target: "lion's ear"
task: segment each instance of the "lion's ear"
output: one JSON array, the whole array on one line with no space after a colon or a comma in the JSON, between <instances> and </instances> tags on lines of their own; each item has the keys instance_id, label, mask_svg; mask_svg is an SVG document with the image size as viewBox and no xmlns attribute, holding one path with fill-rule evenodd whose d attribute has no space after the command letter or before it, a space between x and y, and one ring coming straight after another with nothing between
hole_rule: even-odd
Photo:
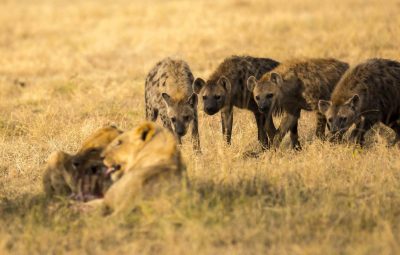
<instances>
[{"instance_id":1,"label":"lion's ear","mask_svg":"<svg viewBox=\"0 0 400 255\"><path fill-rule=\"evenodd\" d=\"M114 129L120 134L122 134L124 132L118 128L115 124L111 124L110 127L110 128Z\"/></svg>"},{"instance_id":2,"label":"lion's ear","mask_svg":"<svg viewBox=\"0 0 400 255\"><path fill-rule=\"evenodd\" d=\"M138 131L140 135L141 140L144 141L148 141L154 135L155 131L155 129L154 124L149 122L144 124L140 127L139 127Z\"/></svg>"}]
</instances>

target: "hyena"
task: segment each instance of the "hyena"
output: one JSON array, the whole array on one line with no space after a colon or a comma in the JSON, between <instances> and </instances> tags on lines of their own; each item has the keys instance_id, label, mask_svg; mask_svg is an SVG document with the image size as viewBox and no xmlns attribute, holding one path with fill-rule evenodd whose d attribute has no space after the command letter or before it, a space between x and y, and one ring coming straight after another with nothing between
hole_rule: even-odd
<instances>
[{"instance_id":1,"label":"hyena","mask_svg":"<svg viewBox=\"0 0 400 255\"><path fill-rule=\"evenodd\" d=\"M246 88L246 82L249 76L261 77L266 72L271 70L280 64L274 60L266 58L258 58L247 56L233 56L224 60L211 75L207 81L200 78L196 79L193 85L193 91L202 98L205 112L209 115L213 115L220 111L221 113L222 132L228 144L231 143L233 116L233 106L243 109L247 109L253 112L256 120L258 131L258 140L265 149L269 145L268 138L265 132L265 125L269 131L276 130L271 118L258 111L257 106L250 91ZM274 132L267 135L272 138Z\"/></svg>"},{"instance_id":2,"label":"hyena","mask_svg":"<svg viewBox=\"0 0 400 255\"><path fill-rule=\"evenodd\" d=\"M274 148L278 147L286 133L290 131L291 142L293 149L302 149L298 139L298 121L301 110L311 111L315 111L317 115L316 136L324 140L325 135L326 117L318 111L318 101L321 99L329 99L332 92L335 86L349 66L347 63L332 59L305 59L303 60L293 60L281 64L271 72L264 74L262 78L257 81L257 77L250 77L247 82L249 91L253 91L255 100L260 110L271 116L273 112L282 111L284 115L274 140Z\"/></svg>"},{"instance_id":3,"label":"hyena","mask_svg":"<svg viewBox=\"0 0 400 255\"><path fill-rule=\"evenodd\" d=\"M363 146L365 133L376 123L381 122L393 129L397 135L393 144L400 140L400 63L396 61L384 59L370 59L349 70L340 81L334 90L331 97L331 101L319 100L319 109L326 117L328 121L328 127L331 133L341 139L342 135L355 123L355 128L350 135L350 139Z\"/></svg>"},{"instance_id":4,"label":"hyena","mask_svg":"<svg viewBox=\"0 0 400 255\"><path fill-rule=\"evenodd\" d=\"M166 58L156 64L150 71L146 79L145 88L146 120L155 121L159 115L163 125L174 133L179 143L181 143L181 138L186 134L189 127L191 125L193 147L195 151L200 151L200 144L198 128L197 99L197 95L193 93L192 85L194 78L188 64L182 60Z\"/></svg>"}]
</instances>

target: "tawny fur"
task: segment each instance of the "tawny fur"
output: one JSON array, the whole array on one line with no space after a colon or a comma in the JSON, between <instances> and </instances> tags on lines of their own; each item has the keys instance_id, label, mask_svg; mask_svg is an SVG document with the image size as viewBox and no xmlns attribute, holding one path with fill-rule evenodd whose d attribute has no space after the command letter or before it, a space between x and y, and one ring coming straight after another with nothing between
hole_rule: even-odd
<instances>
[{"instance_id":1,"label":"tawny fur","mask_svg":"<svg viewBox=\"0 0 400 255\"><path fill-rule=\"evenodd\" d=\"M148 187L155 187L155 189L166 188L181 183L182 172L184 169L174 136L167 130L158 126L152 122L145 122L136 128L123 134L115 139L106 149L103 154L105 165L110 169L111 177L113 183L105 195L103 199L89 202L88 206L100 206L104 209L111 210L113 215L124 215L132 211L136 205L139 197L155 191ZM156 185L162 183L162 185Z\"/></svg>"}]
</instances>

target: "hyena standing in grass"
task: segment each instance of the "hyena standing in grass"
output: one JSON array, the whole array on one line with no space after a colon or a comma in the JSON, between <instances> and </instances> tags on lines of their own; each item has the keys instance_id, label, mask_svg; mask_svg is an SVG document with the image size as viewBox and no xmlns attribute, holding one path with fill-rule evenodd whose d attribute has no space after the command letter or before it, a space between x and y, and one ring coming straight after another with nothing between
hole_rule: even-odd
<instances>
[{"instance_id":1,"label":"hyena standing in grass","mask_svg":"<svg viewBox=\"0 0 400 255\"><path fill-rule=\"evenodd\" d=\"M155 65L151 70L146 78L145 87L146 120L155 121L159 115L164 126L173 132L177 138L178 142L181 143L181 138L186 134L189 127L191 125L193 147L195 151L200 151L200 143L198 130L197 95L193 93L192 86L194 78L190 69L187 63L181 60L166 58Z\"/></svg>"},{"instance_id":2,"label":"hyena standing in grass","mask_svg":"<svg viewBox=\"0 0 400 255\"><path fill-rule=\"evenodd\" d=\"M257 106L254 100L251 92L247 89L246 84L247 78L252 75L259 78L266 72L271 70L280 64L274 60L266 58L256 58L248 56L233 56L224 60L211 75L207 81L200 78L196 79L193 85L193 91L202 98L205 112L209 115L213 115L220 111L221 113L222 132L229 145L231 141L233 118L233 106L243 109L247 109L253 112L256 120L258 131L258 140L265 149L269 145L268 138L265 132L265 126L272 132L267 135L272 138L275 128L271 118L258 111Z\"/></svg>"},{"instance_id":3,"label":"hyena standing in grass","mask_svg":"<svg viewBox=\"0 0 400 255\"><path fill-rule=\"evenodd\" d=\"M301 110L311 111L315 111L317 115L316 136L324 140L325 135L326 117L318 111L318 101L321 99L329 99L332 92L335 86L349 66L347 63L332 59L307 59L305 60L294 60L281 64L271 72L265 73L259 81L256 77L250 77L247 82L249 91L253 91L254 97L260 109L270 115L275 111L283 111L284 115L274 140L274 147L277 148L288 131L290 131L291 143L293 148L298 149L302 149L298 139L298 121Z\"/></svg>"},{"instance_id":4,"label":"hyena standing in grass","mask_svg":"<svg viewBox=\"0 0 400 255\"><path fill-rule=\"evenodd\" d=\"M319 100L319 110L324 113L328 121L328 126L332 135L337 135L339 140L345 132L355 123L355 128L350 135L350 139L363 146L365 133L372 128L374 124L381 122L393 129L397 135L393 144L400 140L400 62L384 59L370 59L347 71L334 90L331 97L331 101Z\"/></svg>"}]
</instances>

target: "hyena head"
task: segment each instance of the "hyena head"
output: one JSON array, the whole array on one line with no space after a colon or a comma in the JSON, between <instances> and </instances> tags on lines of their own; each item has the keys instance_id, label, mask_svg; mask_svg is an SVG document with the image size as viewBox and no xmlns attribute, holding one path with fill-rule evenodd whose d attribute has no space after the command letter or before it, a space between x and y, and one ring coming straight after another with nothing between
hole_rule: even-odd
<instances>
[{"instance_id":1,"label":"hyena head","mask_svg":"<svg viewBox=\"0 0 400 255\"><path fill-rule=\"evenodd\" d=\"M325 115L327 120L327 124L328 128L332 134L336 134L338 132L344 132L348 130L351 126L359 120L360 115L360 111L361 101L359 95L355 94L355 95L344 103L337 105L332 103L332 101L319 100L318 107L320 112Z\"/></svg>"},{"instance_id":2,"label":"hyena head","mask_svg":"<svg viewBox=\"0 0 400 255\"><path fill-rule=\"evenodd\" d=\"M278 84L275 80L269 79L263 79L259 81L257 81L256 77L252 76L250 76L247 81L247 89L253 93L254 99L258 107L260 112L264 113L268 113L270 109L271 109L277 94L278 94L280 89Z\"/></svg>"},{"instance_id":3,"label":"hyena head","mask_svg":"<svg viewBox=\"0 0 400 255\"><path fill-rule=\"evenodd\" d=\"M171 96L166 93L162 93L162 97L167 107L167 113L171 123L174 132L180 137L184 136L186 134L190 124L193 120L195 118L197 106L197 95L194 93L187 99L176 101Z\"/></svg>"},{"instance_id":4,"label":"hyena head","mask_svg":"<svg viewBox=\"0 0 400 255\"><path fill-rule=\"evenodd\" d=\"M231 84L229 80L225 76L221 76L217 82L207 81L206 83L203 79L199 78L196 79L193 84L193 91L202 98L203 102L204 111L209 115L213 115L220 111L227 103L230 97L231 88Z\"/></svg>"},{"instance_id":5,"label":"hyena head","mask_svg":"<svg viewBox=\"0 0 400 255\"><path fill-rule=\"evenodd\" d=\"M254 76L249 77L247 83L247 88L253 93L254 99L258 106L260 112L267 113L272 109L277 102L283 99L282 95L286 93L292 93L295 89L299 87L299 79L294 76L287 79L283 79L281 75L274 72L266 74L259 82Z\"/></svg>"}]
</instances>

